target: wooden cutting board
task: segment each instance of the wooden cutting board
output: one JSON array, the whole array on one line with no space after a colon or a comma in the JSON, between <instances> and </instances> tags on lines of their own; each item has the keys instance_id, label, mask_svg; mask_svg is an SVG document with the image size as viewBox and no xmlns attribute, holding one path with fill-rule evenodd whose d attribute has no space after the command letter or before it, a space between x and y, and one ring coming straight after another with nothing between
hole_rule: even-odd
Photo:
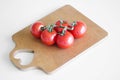
<instances>
[{"instance_id":1,"label":"wooden cutting board","mask_svg":"<svg viewBox=\"0 0 120 80\"><path fill-rule=\"evenodd\" d=\"M107 36L107 32L101 28L96 24L85 16L78 11L76 9L69 5L67 5L63 7L59 9L58 9L50 14L39 20L41 21L47 25L47 24L51 24L56 22L56 21L60 19L67 20L69 22L71 22L79 20L85 22L87 26L87 31L85 35L80 39L75 39L73 46L67 49L62 49L57 47L56 45L52 46L47 46L44 44L39 40L35 38L31 35L30 30L29 31L30 26L25 27L24 29L18 32L12 36L13 41L15 41L16 45L14 49L11 51L10 56L11 61L16 65L14 66L16 66L21 69L27 69L25 68L35 67L41 69L47 73L52 71L59 67L65 63L79 54L94 44L102 39L106 36ZM33 51L34 53L34 57L31 63L27 65L21 65L19 59L14 58L15 53L20 50Z\"/></svg>"}]
</instances>

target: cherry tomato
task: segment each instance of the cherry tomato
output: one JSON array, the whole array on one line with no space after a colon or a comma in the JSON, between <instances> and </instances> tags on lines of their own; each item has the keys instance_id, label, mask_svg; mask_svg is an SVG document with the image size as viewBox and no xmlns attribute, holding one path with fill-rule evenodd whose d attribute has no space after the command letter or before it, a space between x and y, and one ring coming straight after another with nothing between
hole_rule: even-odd
<instances>
[{"instance_id":1,"label":"cherry tomato","mask_svg":"<svg viewBox=\"0 0 120 80\"><path fill-rule=\"evenodd\" d=\"M63 28L68 26L69 25L67 21L63 20L59 20L55 23L56 27L54 28L56 31L57 32L62 32Z\"/></svg>"},{"instance_id":2,"label":"cherry tomato","mask_svg":"<svg viewBox=\"0 0 120 80\"><path fill-rule=\"evenodd\" d=\"M74 38L81 38L85 33L87 28L86 24L80 21L76 21L78 22L73 22L72 28L73 27L74 27L73 30L71 30L69 31L73 34Z\"/></svg>"},{"instance_id":3,"label":"cherry tomato","mask_svg":"<svg viewBox=\"0 0 120 80\"><path fill-rule=\"evenodd\" d=\"M41 33L42 31L41 32L41 27L43 27L44 26L42 22L36 21L38 22L36 22L31 26L30 30L33 36L37 38L40 38Z\"/></svg>"},{"instance_id":4,"label":"cherry tomato","mask_svg":"<svg viewBox=\"0 0 120 80\"><path fill-rule=\"evenodd\" d=\"M56 44L57 42L58 47L63 48L67 48L71 46L72 46L73 42L74 42L74 38L72 34L70 32L66 31L64 35L57 35L56 40Z\"/></svg>"},{"instance_id":5,"label":"cherry tomato","mask_svg":"<svg viewBox=\"0 0 120 80\"><path fill-rule=\"evenodd\" d=\"M46 29L47 30L44 30L41 34L41 39L44 44L49 45L53 45L55 42L55 38L57 34L57 33L54 29L51 31L50 31Z\"/></svg>"}]
</instances>

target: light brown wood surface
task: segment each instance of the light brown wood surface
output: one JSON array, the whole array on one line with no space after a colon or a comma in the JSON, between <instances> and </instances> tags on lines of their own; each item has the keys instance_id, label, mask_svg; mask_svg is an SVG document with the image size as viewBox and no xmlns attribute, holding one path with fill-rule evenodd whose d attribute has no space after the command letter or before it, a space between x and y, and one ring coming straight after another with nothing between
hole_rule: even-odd
<instances>
[{"instance_id":1,"label":"light brown wood surface","mask_svg":"<svg viewBox=\"0 0 120 80\"><path fill-rule=\"evenodd\" d=\"M56 22L56 21L60 19L67 20L69 22L80 20L86 23L87 27L87 31L85 35L80 39L75 39L73 46L69 48L65 49L58 48L56 45L52 46L47 46L44 44L39 40L33 37L30 32L29 28L30 26L25 27L24 29L18 32L12 36L13 40L16 44L15 48L11 51L10 55L10 59L15 65L16 66L21 69L25 69L31 67L35 67L44 70L46 72L50 72L54 70L62 65L82 52L100 40L106 36L107 36L107 32L101 28L96 24L79 12L75 9L69 5L67 5L55 11L41 19L39 20L41 21L47 25L47 24L51 24ZM15 53L20 50L22 50L22 49L30 51L34 51L34 57L31 63L27 65L21 65L19 61L19 59L14 58Z\"/></svg>"}]
</instances>

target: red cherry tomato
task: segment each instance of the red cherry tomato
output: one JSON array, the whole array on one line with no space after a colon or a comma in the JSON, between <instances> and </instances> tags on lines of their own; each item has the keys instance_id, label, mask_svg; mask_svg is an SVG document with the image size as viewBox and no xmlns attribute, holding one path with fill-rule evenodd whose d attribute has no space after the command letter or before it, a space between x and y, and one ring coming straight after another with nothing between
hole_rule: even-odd
<instances>
[{"instance_id":1,"label":"red cherry tomato","mask_svg":"<svg viewBox=\"0 0 120 80\"><path fill-rule=\"evenodd\" d=\"M57 42L58 47L63 48L67 48L71 46L72 46L73 42L74 42L74 38L72 34L70 32L66 31L64 35L57 35L56 40L56 44Z\"/></svg>"},{"instance_id":2,"label":"red cherry tomato","mask_svg":"<svg viewBox=\"0 0 120 80\"><path fill-rule=\"evenodd\" d=\"M73 28L74 26L73 30L71 30L69 31L73 34L74 38L81 38L85 33L87 28L86 24L80 21L76 21L78 22L74 22L74 24Z\"/></svg>"},{"instance_id":3,"label":"red cherry tomato","mask_svg":"<svg viewBox=\"0 0 120 80\"><path fill-rule=\"evenodd\" d=\"M41 33L42 31L41 32L41 27L43 27L44 26L42 22L36 21L38 22L36 22L32 25L30 30L33 36L37 38L40 38Z\"/></svg>"},{"instance_id":4,"label":"red cherry tomato","mask_svg":"<svg viewBox=\"0 0 120 80\"><path fill-rule=\"evenodd\" d=\"M62 32L63 28L68 26L69 25L67 21L61 20L59 20L55 23L56 27L54 28L56 31L57 32Z\"/></svg>"},{"instance_id":5,"label":"red cherry tomato","mask_svg":"<svg viewBox=\"0 0 120 80\"><path fill-rule=\"evenodd\" d=\"M57 34L57 32L53 29L50 33L47 29L45 30L41 33L41 39L44 44L49 45L53 45L55 42L55 38Z\"/></svg>"}]
</instances>

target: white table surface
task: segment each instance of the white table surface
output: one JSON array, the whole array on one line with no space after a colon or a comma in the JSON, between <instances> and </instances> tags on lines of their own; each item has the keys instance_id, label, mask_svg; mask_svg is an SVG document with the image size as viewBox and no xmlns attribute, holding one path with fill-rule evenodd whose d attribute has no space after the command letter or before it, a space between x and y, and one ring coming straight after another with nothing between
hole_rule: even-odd
<instances>
[{"instance_id":1,"label":"white table surface","mask_svg":"<svg viewBox=\"0 0 120 80\"><path fill-rule=\"evenodd\" d=\"M120 80L120 8L120 0L0 0L0 80ZM22 29L26 26L45 16L50 13L66 4L70 4L71 5L81 12L93 21L99 25L109 33L109 35L101 41L96 44L82 53L82 54L76 57L69 62L67 63L58 70L50 74L47 74L40 70L35 69L33 70L22 71L17 68L13 65L9 59L9 55L10 51L14 48L15 45L11 37L12 35Z\"/></svg>"}]
</instances>

